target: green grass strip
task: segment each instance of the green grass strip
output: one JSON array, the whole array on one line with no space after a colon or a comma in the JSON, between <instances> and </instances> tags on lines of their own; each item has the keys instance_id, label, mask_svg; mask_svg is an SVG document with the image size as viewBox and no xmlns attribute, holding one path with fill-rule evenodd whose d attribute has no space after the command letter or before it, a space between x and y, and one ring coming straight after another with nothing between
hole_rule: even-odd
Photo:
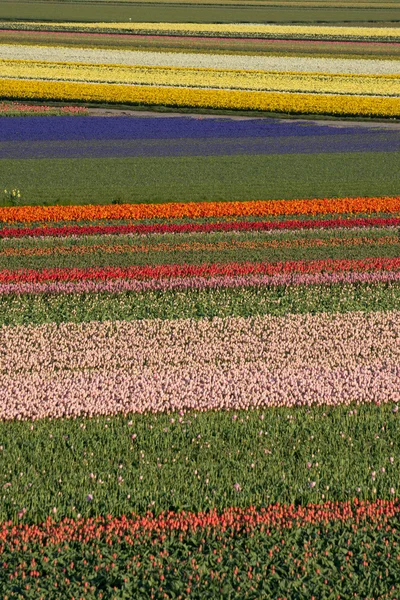
<instances>
[{"instance_id":1,"label":"green grass strip","mask_svg":"<svg viewBox=\"0 0 400 600\"><path fill-rule=\"evenodd\" d=\"M244 5L206 5L187 3L183 4L138 2L124 3L89 2L79 1L79 12L77 12L77 2L21 0L17 2L6 0L0 1L0 14L2 19L7 20L69 21L88 22L128 22L131 18L132 22L232 23L319 23L345 23L369 25L375 23L386 27L390 21L398 22L399 18L397 9L392 8L335 7L313 6L309 7Z\"/></svg>"},{"instance_id":2,"label":"green grass strip","mask_svg":"<svg viewBox=\"0 0 400 600\"><path fill-rule=\"evenodd\" d=\"M3 422L0 426L0 465L2 496L0 520L17 519L17 513L25 507L27 521L38 522L53 514L59 519L68 516L122 515L131 512L182 510L197 511L234 506L264 505L277 502L306 504L331 500L345 501L357 497L365 499L391 498L400 481L400 423L398 413L393 412L393 405L277 409L261 411L157 415L137 415L126 417L27 422ZM239 483L240 493L234 488Z\"/></svg>"},{"instance_id":3,"label":"green grass strip","mask_svg":"<svg viewBox=\"0 0 400 600\"><path fill-rule=\"evenodd\" d=\"M400 160L400 153L393 152L274 155L189 157L125 158L93 159L2 159L2 180L7 189L18 188L21 192L21 203L30 205L55 204L106 204L114 201L130 203L153 203L176 202L223 201L317 198L356 196L374 196L397 195L399 187L398 165Z\"/></svg>"},{"instance_id":4,"label":"green grass strip","mask_svg":"<svg viewBox=\"0 0 400 600\"><path fill-rule=\"evenodd\" d=\"M278 315L306 313L364 311L387 311L400 309L400 285L396 283L382 283L378 284L289 286L235 289L176 290L168 291L148 291L140 293L126 292L118 294L99 293L56 295L0 295L0 325L30 324L116 320L150 319L155 318L163 319L267 315Z\"/></svg>"}]
</instances>

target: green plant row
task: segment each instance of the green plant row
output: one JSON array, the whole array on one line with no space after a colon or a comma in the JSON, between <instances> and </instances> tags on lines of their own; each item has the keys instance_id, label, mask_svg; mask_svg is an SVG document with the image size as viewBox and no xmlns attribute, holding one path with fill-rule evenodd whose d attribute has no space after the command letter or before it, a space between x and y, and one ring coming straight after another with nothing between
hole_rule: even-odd
<instances>
[{"instance_id":1,"label":"green plant row","mask_svg":"<svg viewBox=\"0 0 400 600\"><path fill-rule=\"evenodd\" d=\"M347 501L357 497L364 500L393 499L400 491L400 416L393 405L356 405L330 408L269 409L265 411L212 412L183 414L135 415L123 417L24 422L3 422L0 426L0 520L17 519L22 510L25 522L40 522L50 515L56 518L113 514L118 516L132 512L143 514L150 510L156 514L168 510L200 511L214 508L261 506L277 502L300 504L324 502L328 500Z\"/></svg>"},{"instance_id":2,"label":"green plant row","mask_svg":"<svg viewBox=\"0 0 400 600\"><path fill-rule=\"evenodd\" d=\"M0 256L0 269L7 269L76 268L107 267L127 267L135 265L148 265L189 264L198 265L206 263L258 262L277 263L289 261L304 261L334 259L356 260L382 257L395 258L399 257L400 236L395 243L352 246L341 245L329 247L271 248L260 248L250 249L240 248L220 249L216 248L210 251L200 249L194 251L189 247L185 250L139 252L125 251L121 248L114 253L105 252L101 249L93 252L82 254L57 255L27 256Z\"/></svg>"},{"instance_id":3,"label":"green plant row","mask_svg":"<svg viewBox=\"0 0 400 600\"><path fill-rule=\"evenodd\" d=\"M371 8L348 6L280 6L275 3L271 6L254 5L231 5L191 3L128 2L110 3L104 2L80 1L78 14L76 1L69 2L63 1L46 2L21 0L17 3L8 1L0 2L0 16L5 21L45 21L49 22L54 21L101 22L136 22L231 23L307 23L316 24L321 23L363 25L374 23L384 26L399 20L398 11L390 6Z\"/></svg>"},{"instance_id":4,"label":"green plant row","mask_svg":"<svg viewBox=\"0 0 400 600\"><path fill-rule=\"evenodd\" d=\"M363 227L361 228L327 228L257 231L231 231L192 232L168 233L154 233L135 235L131 233L110 235L98 234L83 235L78 237L65 236L61 237L36 237L4 238L0 239L0 255L8 248L18 249L63 248L91 247L101 245L102 247L135 246L142 246L151 249L162 244L175 245L200 243L211 244L222 242L233 244L244 242L277 242L299 240L329 240L333 238L346 240L350 239L361 240L365 238L374 239L398 237L398 228L390 227ZM200 219L180 220L178 222L201 223L212 223L217 219L204 218ZM160 222L170 224L176 224L179 220L171 219ZM254 222L267 221L256 217L251 219ZM156 219L144 223L154 225ZM297 216L289 220L300 220ZM240 221L236 217L234 223ZM118 221L114 225L122 223ZM65 226L64 222L59 226ZM322 216L318 215L320 221ZM326 220L324 215L322 221ZM247 221L251 220L247 216ZM244 217L241 221L245 221Z\"/></svg>"},{"instance_id":5,"label":"green plant row","mask_svg":"<svg viewBox=\"0 0 400 600\"><path fill-rule=\"evenodd\" d=\"M400 309L400 285L396 283L384 283L379 284L288 286L253 288L233 289L217 289L131 292L117 293L43 294L0 295L0 325L37 324L55 322L84 322L91 321L148 319L157 318L163 319L266 315L266 314L279 315L305 313L367 311L391 311Z\"/></svg>"}]
</instances>

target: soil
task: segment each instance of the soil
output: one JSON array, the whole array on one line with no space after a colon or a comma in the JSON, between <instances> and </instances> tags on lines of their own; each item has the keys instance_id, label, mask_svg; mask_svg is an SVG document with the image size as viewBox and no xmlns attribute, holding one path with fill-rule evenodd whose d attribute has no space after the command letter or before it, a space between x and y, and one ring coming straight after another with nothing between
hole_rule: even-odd
<instances>
[{"instance_id":1,"label":"soil","mask_svg":"<svg viewBox=\"0 0 400 600\"><path fill-rule=\"evenodd\" d=\"M168 112L145 111L125 109L99 108L88 108L88 112L90 116L113 116L144 117L177 118L188 117L196 119L212 119L249 120L270 118L272 117L234 115L190 113ZM387 121L357 120L348 119L346 120L334 119L330 120L326 119L309 119L296 117L296 122L311 123L314 125L328 125L336 127L362 127L386 129L400 129L400 121ZM274 116L273 119L282 122L287 122L287 118L283 119Z\"/></svg>"}]
</instances>

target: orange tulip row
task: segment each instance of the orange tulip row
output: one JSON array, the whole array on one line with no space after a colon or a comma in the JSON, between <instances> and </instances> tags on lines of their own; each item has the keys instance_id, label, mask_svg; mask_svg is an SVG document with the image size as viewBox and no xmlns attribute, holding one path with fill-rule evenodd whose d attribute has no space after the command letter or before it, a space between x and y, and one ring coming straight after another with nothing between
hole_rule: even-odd
<instances>
[{"instance_id":1,"label":"orange tulip row","mask_svg":"<svg viewBox=\"0 0 400 600\"><path fill-rule=\"evenodd\" d=\"M178 203L154 204L90 205L76 206L25 206L0 208L0 220L4 223L40 223L78 221L89 221L105 219L110 220L140 220L156 218L158 219L224 217L236 217L253 216L266 217L270 216L303 215L396 213L400 211L400 196L394 197L366 197L326 199L278 200L265 201Z\"/></svg>"}]
</instances>

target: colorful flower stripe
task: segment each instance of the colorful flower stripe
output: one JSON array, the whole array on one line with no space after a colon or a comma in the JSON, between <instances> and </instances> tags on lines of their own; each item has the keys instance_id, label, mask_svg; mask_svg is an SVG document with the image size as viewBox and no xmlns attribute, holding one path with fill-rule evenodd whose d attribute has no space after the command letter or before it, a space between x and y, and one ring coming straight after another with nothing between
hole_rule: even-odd
<instances>
[{"instance_id":1,"label":"colorful flower stripe","mask_svg":"<svg viewBox=\"0 0 400 600\"><path fill-rule=\"evenodd\" d=\"M179 243L165 242L165 243L136 245L132 243L121 243L117 245L99 244L65 246L18 248L0 248L0 257L26 257L81 256L97 254L103 255L108 254L115 256L122 254L144 254L174 252L216 252L236 249L241 250L274 249L321 248L350 247L376 247L400 245L400 237L387 235L379 238L359 237L344 238L340 237L333 237L325 239L314 238L306 239L237 240L209 242L189 241Z\"/></svg>"},{"instance_id":2,"label":"colorful flower stripe","mask_svg":"<svg viewBox=\"0 0 400 600\"><path fill-rule=\"evenodd\" d=\"M109 39L120 42L126 39L140 42L153 40L161 43L165 41L182 41L187 48L187 42L193 43L205 41L208 43L214 43L219 45L225 41L234 42L245 42L253 46L263 40L262 38L234 37L207 37L184 35L158 35L130 33L111 33L68 31L57 31L34 29L8 29L0 28L0 34L6 34L10 37L17 35L21 41L24 37L28 38L31 36L39 38L46 38L46 46L49 39L57 40L57 45L59 45L59 38L66 39L74 38L84 40L98 40ZM386 42L347 40L331 41L333 40L325 40L295 39L290 40L291 44L300 48L305 45L320 45L329 46L334 48L338 46L347 46L350 48L359 46L367 48L376 46L381 47L388 47L396 49L400 44L397 42ZM267 38L266 41L268 45L276 43L281 45L282 39L278 38Z\"/></svg>"},{"instance_id":3,"label":"colorful flower stripe","mask_svg":"<svg viewBox=\"0 0 400 600\"><path fill-rule=\"evenodd\" d=\"M245 410L256 408L312 406L335 406L368 403L381 404L391 402L400 402L400 364L398 360L377 360L359 365L352 356L342 365L334 368L323 366L299 367L287 367L271 372L262 361L255 361L251 364L222 366L207 365L133 369L104 369L73 372L52 370L28 373L3 374L0 392L0 419L7 420L58 418L69 418L83 415L87 417L137 413L141 414L178 411Z\"/></svg>"},{"instance_id":4,"label":"colorful flower stripe","mask_svg":"<svg viewBox=\"0 0 400 600\"><path fill-rule=\"evenodd\" d=\"M100 32L116 31L133 32L144 35L148 34L189 35L220 36L235 37L278 38L283 36L285 39L305 37L307 39L313 38L320 39L381 39L385 41L393 41L400 36L398 28L394 27L369 27L302 25L235 24L205 24L183 23L91 23L78 22L74 23L38 22L27 22L19 21L15 23L1 22L1 29L20 29L52 31L80 31L87 32L91 31Z\"/></svg>"},{"instance_id":5,"label":"colorful flower stripe","mask_svg":"<svg viewBox=\"0 0 400 600\"><path fill-rule=\"evenodd\" d=\"M352 96L346 95L279 92L275 92L182 88L173 87L137 86L106 84L4 79L0 79L0 84L3 98L24 100L28 99L97 102L123 103L170 106L262 111L299 114L327 114L347 116L400 117L400 97Z\"/></svg>"},{"instance_id":6,"label":"colorful flower stripe","mask_svg":"<svg viewBox=\"0 0 400 600\"><path fill-rule=\"evenodd\" d=\"M261 222L244 221L240 222L198 223L172 224L167 223L150 225L100 225L96 226L80 225L27 228L23 227L7 228L0 229L0 238L47 237L59 237L76 236L107 235L175 233L234 231L261 231L315 229L342 229L381 227L395 227L400 226L400 217L376 218L364 218L348 219L341 218L325 220L293 220Z\"/></svg>"},{"instance_id":7,"label":"colorful flower stripe","mask_svg":"<svg viewBox=\"0 0 400 600\"><path fill-rule=\"evenodd\" d=\"M38 223L68 221L88 221L105 219L112 220L132 219L136 220L157 218L173 219L171 218L232 217L257 216L312 215L366 213L370 214L379 213L393 213L400 212L400 196L394 197L366 197L331 199L278 200L266 201L177 203L159 204L86 205L82 206L28 206L0 208L0 221L4 223Z\"/></svg>"},{"instance_id":8,"label":"colorful flower stripe","mask_svg":"<svg viewBox=\"0 0 400 600\"><path fill-rule=\"evenodd\" d=\"M391 258L384 257L351 260L343 259L333 259L302 261L291 261L271 263L257 263L249 262L237 263L192 265L188 264L171 264L122 267L78 268L61 268L34 270L30 269L8 270L4 269L0 271L0 283L38 283L46 281L73 281L121 279L144 279L184 277L242 276L251 275L273 275L299 273L340 272L356 271L361 272L367 272L382 269L392 271L400 270L400 258Z\"/></svg>"},{"instance_id":9,"label":"colorful flower stripe","mask_svg":"<svg viewBox=\"0 0 400 600\"><path fill-rule=\"evenodd\" d=\"M214 509L208 512L197 513L186 511L178 513L171 511L154 516L151 512L144 516L132 514L117 518L112 515L77 519L65 518L57 522L50 517L44 522L38 525L16 524L11 521L0 523L0 550L4 552L5 547L12 551L17 551L25 544L38 542L44 547L67 542L77 542L83 544L102 539L115 543L134 542L141 538L158 537L175 533L189 534L200 530L209 536L229 531L241 534L246 534L255 529L265 530L270 528L287 529L303 528L312 525L327 525L334 522L344 523L352 520L355 526L362 526L369 523L383 527L391 520L397 518L400 512L400 505L398 499L390 500L363 501L356 498L352 501L342 502L329 501L322 504L310 504L303 506L276 504L260 508L250 507L245 509L233 507L220 512Z\"/></svg>"},{"instance_id":10,"label":"colorful flower stripe","mask_svg":"<svg viewBox=\"0 0 400 600\"><path fill-rule=\"evenodd\" d=\"M159 369L211 365L234 368L255 362L262 363L264 369L277 373L282 369L301 369L305 366L316 367L320 364L331 370L349 365L350 360L364 366L379 360L400 362L400 311L384 312L331 314L270 316L245 318L239 317L200 319L113 321L99 322L9 326L1 326L2 352L0 359L0 372L10 375L26 372L42 372L46 378L59 371L104 370L125 369L132 375L151 368L156 373Z\"/></svg>"},{"instance_id":11,"label":"colorful flower stripe","mask_svg":"<svg viewBox=\"0 0 400 600\"><path fill-rule=\"evenodd\" d=\"M188 599L221 598L221 590L232 597L285 599L301 597L314 598L358 597L377 600L397 600L398 545L399 541L397 501L379 500L370 504L363 502L361 510L355 499L349 509L343 504L310 504L304 510L306 528L301 525L301 509L288 510L288 505L267 506L266 513L253 507L240 509L228 508L222 512L188 513L165 513L159 519L150 512L140 520L141 528L136 529L138 518L135 513L128 516L68 519L57 523L51 519L40 525L29 525L15 527L2 547L2 567L0 578L5 600L15 597L15 589L26 591L34 598L66 597L83 599L120 597L124 594L130 598L169 598L171 588L179 600ZM7 522L3 527L11 530L11 523ZM232 521L237 521L241 528L236 528ZM111 594L103 592L106 585ZM20 512L24 518L25 506Z\"/></svg>"},{"instance_id":12,"label":"colorful flower stripe","mask_svg":"<svg viewBox=\"0 0 400 600\"><path fill-rule=\"evenodd\" d=\"M155 66L85 65L74 63L63 64L33 61L0 60L0 77L17 79L50 81L122 84L171 87L242 90L249 90L330 94L344 94L362 96L400 96L400 75L364 75L357 74L347 75L324 73L288 72L282 73L269 70L224 70L217 64L215 68L191 68Z\"/></svg>"},{"instance_id":13,"label":"colorful flower stripe","mask_svg":"<svg viewBox=\"0 0 400 600\"><path fill-rule=\"evenodd\" d=\"M113 293L155 291L221 289L219 288L240 288L265 286L320 285L365 283L370 284L396 282L400 282L400 272L385 271L360 273L352 271L344 273L293 274L269 276L237 276L197 277L166 279L134 280L126 280L122 279L101 281L84 281L70 282L22 283L0 284L0 294L53 294L76 293Z\"/></svg>"},{"instance_id":14,"label":"colorful flower stripe","mask_svg":"<svg viewBox=\"0 0 400 600\"><path fill-rule=\"evenodd\" d=\"M3 43L30 43L35 42L39 45L55 46L60 47L77 43L81 47L93 48L104 47L111 49L126 47L130 50L147 48L166 51L172 48L177 48L187 52L188 46L193 51L202 52L215 49L229 51L238 50L242 52L255 53L256 51L273 52L277 55L289 52L310 53L314 57L320 55L324 57L328 56L353 55L358 56L363 53L365 57L389 56L394 57L400 44L395 42L383 42L348 40L322 40L294 39L290 40L269 38L215 37L168 35L145 35L125 33L65 32L59 32L21 30L17 31L0 29L0 35Z\"/></svg>"},{"instance_id":15,"label":"colorful flower stripe","mask_svg":"<svg viewBox=\"0 0 400 600\"><path fill-rule=\"evenodd\" d=\"M14 102L10 103L0 102L0 114L5 113L21 113L44 114L56 112L61 114L72 115L84 115L88 114L88 109L84 107L74 106L60 106L30 105Z\"/></svg>"}]
</instances>

